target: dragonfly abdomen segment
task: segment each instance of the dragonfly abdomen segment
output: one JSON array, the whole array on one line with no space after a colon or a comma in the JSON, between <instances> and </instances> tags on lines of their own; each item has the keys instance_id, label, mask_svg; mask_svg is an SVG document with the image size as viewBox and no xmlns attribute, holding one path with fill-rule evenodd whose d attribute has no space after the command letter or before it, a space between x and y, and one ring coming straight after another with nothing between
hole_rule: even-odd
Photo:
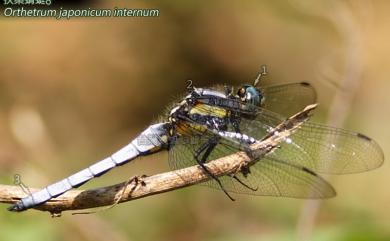
<instances>
[{"instance_id":1,"label":"dragonfly abdomen segment","mask_svg":"<svg viewBox=\"0 0 390 241\"><path fill-rule=\"evenodd\" d=\"M247 136L249 135L238 133L239 132L222 131L218 131L218 135L222 137L226 137L238 140L241 142L245 142L243 143L250 145L255 143L256 141L257 140L252 137Z\"/></svg>"},{"instance_id":2,"label":"dragonfly abdomen segment","mask_svg":"<svg viewBox=\"0 0 390 241\"><path fill-rule=\"evenodd\" d=\"M35 206L41 204L66 192L73 188L79 187L90 180L103 174L114 168L114 167L122 165L138 157L139 156L152 154L166 148L167 144L167 135L165 125L165 123L160 123L158 124L152 125L144 131L130 143L112 155L62 180L50 185L45 188L33 193L26 197L21 199L19 202L9 208L12 211L22 211Z\"/></svg>"},{"instance_id":3,"label":"dragonfly abdomen segment","mask_svg":"<svg viewBox=\"0 0 390 241\"><path fill-rule=\"evenodd\" d=\"M92 179L101 175L107 172L113 168L119 165L124 164L124 162L116 162L111 156L90 166L62 180L50 185L45 188L33 193L27 197L23 198L15 205L11 207L13 211L22 211L26 209L30 208L43 203L64 193L72 189L80 186ZM137 152L133 152L134 156L130 159L126 160L128 161L132 160L140 154Z\"/></svg>"}]
</instances>

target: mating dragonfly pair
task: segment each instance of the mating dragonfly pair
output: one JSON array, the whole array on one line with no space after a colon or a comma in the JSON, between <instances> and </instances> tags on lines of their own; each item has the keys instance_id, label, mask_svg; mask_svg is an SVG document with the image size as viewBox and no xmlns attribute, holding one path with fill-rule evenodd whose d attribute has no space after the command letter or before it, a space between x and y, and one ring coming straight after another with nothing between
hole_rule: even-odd
<instances>
[{"instance_id":1,"label":"mating dragonfly pair","mask_svg":"<svg viewBox=\"0 0 390 241\"><path fill-rule=\"evenodd\" d=\"M370 170L380 166L384 159L383 152L376 142L362 134L306 121L272 151L258 160L255 164L232 175L215 177L204 163L244 150L250 157L250 145L268 135L275 135L275 128L285 121L287 117L300 111L306 106L316 102L316 94L314 89L309 83L295 83L264 87L257 87L259 77L253 85L244 85L236 90L229 87L199 88L192 87L184 98L172 108L165 122L151 125L127 145L109 157L98 162L85 169L29 195L10 207L10 211L21 211L32 208L83 184L88 181L103 174L113 168L124 164L141 156L149 155L164 150L169 151L169 163L171 168L178 169L198 164L211 179L205 183L211 187L221 189L233 200L230 193L235 193L302 198L327 198L335 196L334 188L316 173L335 174L357 173Z\"/></svg>"}]
</instances>

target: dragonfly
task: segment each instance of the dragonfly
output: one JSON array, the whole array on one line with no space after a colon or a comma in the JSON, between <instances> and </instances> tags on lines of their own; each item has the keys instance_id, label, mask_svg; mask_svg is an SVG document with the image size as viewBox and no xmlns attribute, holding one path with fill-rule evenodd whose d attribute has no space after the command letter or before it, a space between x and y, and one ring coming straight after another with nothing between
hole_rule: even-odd
<instances>
[{"instance_id":1,"label":"dragonfly","mask_svg":"<svg viewBox=\"0 0 390 241\"><path fill-rule=\"evenodd\" d=\"M143 156L151 155L163 151L168 151L169 166L174 170L198 164L211 179L203 184L221 190L233 201L231 193L316 199L329 198L336 195L334 188L318 174L345 174L369 171L382 165L384 158L383 151L375 141L363 134L308 121L303 124L274 150L261 158L253 165L234 174L217 177L212 174L205 164L210 161L241 151L250 152L249 146L268 135L277 135L275 128L288 117L300 111L306 106L316 102L316 90L307 82L283 84L259 87L259 76L252 84L245 84L237 88L222 86L206 88L191 87L186 95L171 108L164 121L151 125L124 147L110 156L78 172L29 195L23 198L8 209L12 211L21 211L38 206L72 189L80 186L92 179L104 174L110 170Z\"/></svg>"}]
</instances>

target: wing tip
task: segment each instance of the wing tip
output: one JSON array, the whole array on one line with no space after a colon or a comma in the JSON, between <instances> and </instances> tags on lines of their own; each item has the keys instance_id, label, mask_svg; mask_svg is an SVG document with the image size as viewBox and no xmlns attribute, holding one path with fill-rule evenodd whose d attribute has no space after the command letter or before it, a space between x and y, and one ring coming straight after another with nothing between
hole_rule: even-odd
<instances>
[{"instance_id":1,"label":"wing tip","mask_svg":"<svg viewBox=\"0 0 390 241\"><path fill-rule=\"evenodd\" d=\"M328 185L329 193L326 193L328 194L324 196L325 199L332 198L336 197L337 196L337 192L334 188L333 186L328 183L327 183Z\"/></svg>"},{"instance_id":2,"label":"wing tip","mask_svg":"<svg viewBox=\"0 0 390 241\"><path fill-rule=\"evenodd\" d=\"M319 178L322 187L320 190L322 191L318 193L314 192L310 193L315 195L311 196L314 199L326 199L335 197L337 194L337 193L333 186L315 172L310 169L306 167L302 166L301 169L305 172L309 174L318 178Z\"/></svg>"},{"instance_id":3,"label":"wing tip","mask_svg":"<svg viewBox=\"0 0 390 241\"><path fill-rule=\"evenodd\" d=\"M357 133L357 137L364 139L368 141L373 141L371 138L361 133Z\"/></svg>"},{"instance_id":4,"label":"wing tip","mask_svg":"<svg viewBox=\"0 0 390 241\"><path fill-rule=\"evenodd\" d=\"M312 86L309 82L303 81L299 83L300 85L305 86L309 86L307 87L311 86L310 87Z\"/></svg>"},{"instance_id":5,"label":"wing tip","mask_svg":"<svg viewBox=\"0 0 390 241\"><path fill-rule=\"evenodd\" d=\"M310 83L306 81L301 81L303 82L298 83L302 86L306 88L311 89L313 99L312 101L313 103L317 102L317 93L314 87Z\"/></svg>"},{"instance_id":6,"label":"wing tip","mask_svg":"<svg viewBox=\"0 0 390 241\"><path fill-rule=\"evenodd\" d=\"M361 133L356 133L356 136L361 139L368 142L373 145L371 145L367 147L374 149L371 151L373 151L377 154L376 159L377 157L377 162L375 162L375 165L373 165L366 170L367 171L378 168L382 166L384 162L384 154L383 150L376 141L369 137Z\"/></svg>"}]
</instances>

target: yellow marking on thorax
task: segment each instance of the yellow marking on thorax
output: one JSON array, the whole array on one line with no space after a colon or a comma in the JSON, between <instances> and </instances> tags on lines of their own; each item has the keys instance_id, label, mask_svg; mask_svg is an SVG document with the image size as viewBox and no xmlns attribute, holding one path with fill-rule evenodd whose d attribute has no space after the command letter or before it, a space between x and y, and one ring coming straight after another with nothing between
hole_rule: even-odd
<instances>
[{"instance_id":1,"label":"yellow marking on thorax","mask_svg":"<svg viewBox=\"0 0 390 241\"><path fill-rule=\"evenodd\" d=\"M189 112L190 115L194 114L198 114L206 116L210 116L222 118L225 118L227 115L228 114L226 109L215 106L206 105L206 104L199 103L194 106L193 106Z\"/></svg>"},{"instance_id":2,"label":"yellow marking on thorax","mask_svg":"<svg viewBox=\"0 0 390 241\"><path fill-rule=\"evenodd\" d=\"M188 123L179 123L176 129L178 134L181 135L191 135L193 131L199 132L201 133L206 131L207 129L208 128L204 125Z\"/></svg>"}]
</instances>

